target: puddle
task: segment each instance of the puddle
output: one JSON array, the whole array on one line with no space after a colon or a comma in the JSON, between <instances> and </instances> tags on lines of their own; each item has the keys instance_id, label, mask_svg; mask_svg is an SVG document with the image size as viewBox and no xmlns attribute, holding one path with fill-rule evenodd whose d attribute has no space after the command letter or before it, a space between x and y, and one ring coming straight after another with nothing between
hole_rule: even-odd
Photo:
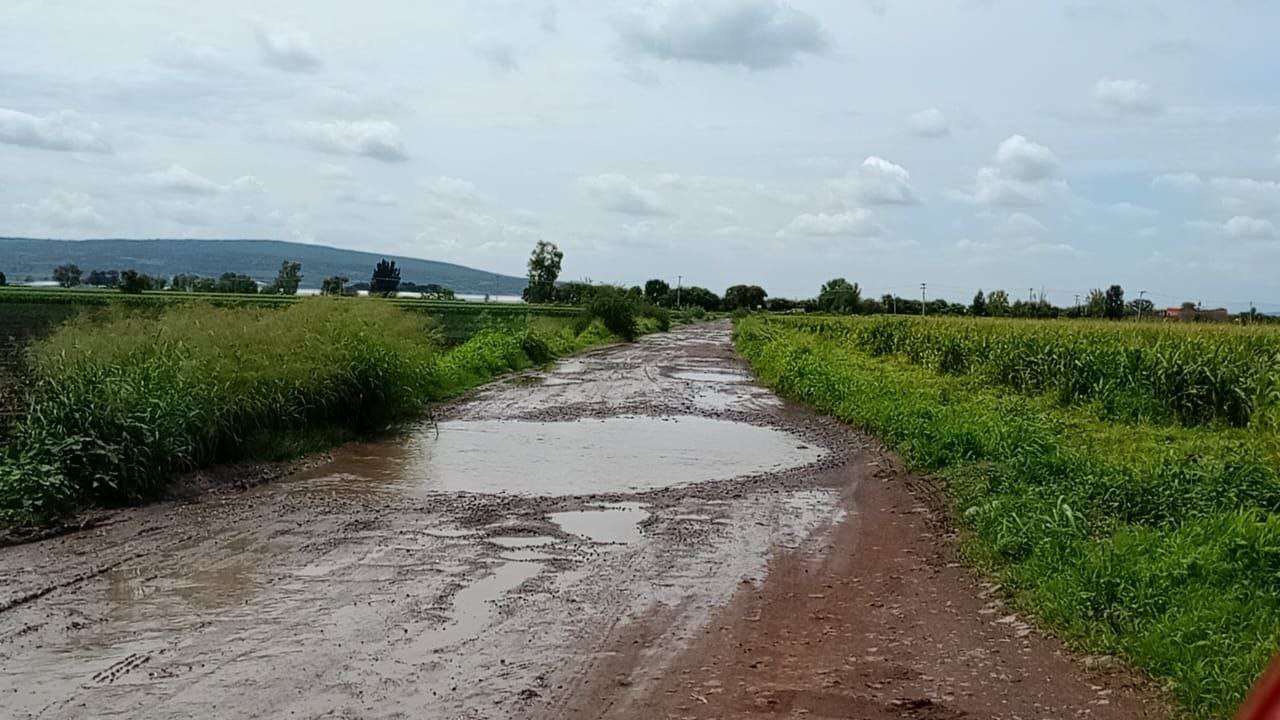
<instances>
[{"instance_id":1,"label":"puddle","mask_svg":"<svg viewBox=\"0 0 1280 720\"><path fill-rule=\"evenodd\" d=\"M493 620L496 613L495 602L528 580L534 577L544 568L539 562L510 561L496 567L491 574L459 591L454 597L449 616L451 621L441 629L427 631L413 643L412 650L416 653L437 652L478 636Z\"/></svg>"},{"instance_id":2,"label":"puddle","mask_svg":"<svg viewBox=\"0 0 1280 720\"><path fill-rule=\"evenodd\" d=\"M501 559L511 561L533 562L548 561L556 559L554 555L536 550L526 549L518 549L502 552L499 556Z\"/></svg>"},{"instance_id":3,"label":"puddle","mask_svg":"<svg viewBox=\"0 0 1280 720\"><path fill-rule=\"evenodd\" d=\"M678 521L701 522L709 522L713 519L710 515L690 514L685 514L683 515L676 515L671 519Z\"/></svg>"},{"instance_id":4,"label":"puddle","mask_svg":"<svg viewBox=\"0 0 1280 720\"><path fill-rule=\"evenodd\" d=\"M718 371L682 371L673 373L673 377L680 379L699 382L726 383L732 383L745 382L748 378L746 375L734 372Z\"/></svg>"},{"instance_id":5,"label":"puddle","mask_svg":"<svg viewBox=\"0 0 1280 720\"><path fill-rule=\"evenodd\" d=\"M461 529L435 529L426 531L425 534L430 537L449 539L464 538L473 536L478 534L478 531Z\"/></svg>"},{"instance_id":6,"label":"puddle","mask_svg":"<svg viewBox=\"0 0 1280 720\"><path fill-rule=\"evenodd\" d=\"M571 511L549 514L548 519L559 526L567 533L585 538L595 543L604 544L627 544L639 541L643 536L638 525L650 516L644 505L637 503L617 503L579 511Z\"/></svg>"},{"instance_id":7,"label":"puddle","mask_svg":"<svg viewBox=\"0 0 1280 720\"><path fill-rule=\"evenodd\" d=\"M539 547L549 545L555 543L555 538L544 536L500 536L487 538L487 541L504 548L520 548Z\"/></svg>"},{"instance_id":8,"label":"puddle","mask_svg":"<svg viewBox=\"0 0 1280 720\"><path fill-rule=\"evenodd\" d=\"M382 457L370 457L366 447L357 461L338 450L333 461L297 476L299 481L330 493L338 484L346 487L339 492L376 494L394 491L417 493L458 492L552 496L639 492L799 467L818 460L824 451L803 446L802 438L782 430L696 416L658 417L636 416L556 422L489 420L444 422L421 430L407 440L387 442Z\"/></svg>"}]
</instances>

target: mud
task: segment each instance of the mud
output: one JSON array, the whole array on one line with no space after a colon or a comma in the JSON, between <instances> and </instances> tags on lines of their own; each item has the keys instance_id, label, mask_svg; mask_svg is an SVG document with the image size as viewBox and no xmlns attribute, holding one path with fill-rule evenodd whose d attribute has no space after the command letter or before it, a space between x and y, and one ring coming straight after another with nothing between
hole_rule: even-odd
<instances>
[{"instance_id":1,"label":"mud","mask_svg":"<svg viewBox=\"0 0 1280 720\"><path fill-rule=\"evenodd\" d=\"M434 412L434 419L393 438L349 445L276 482L110 514L79 532L0 549L0 705L6 718L277 718L833 717L1160 717L1160 700L1125 674L1101 675L1008 611L956 561L944 512L867 437L784 402L754 383L731 349L727 323L684 328L495 383Z\"/></svg>"}]
</instances>

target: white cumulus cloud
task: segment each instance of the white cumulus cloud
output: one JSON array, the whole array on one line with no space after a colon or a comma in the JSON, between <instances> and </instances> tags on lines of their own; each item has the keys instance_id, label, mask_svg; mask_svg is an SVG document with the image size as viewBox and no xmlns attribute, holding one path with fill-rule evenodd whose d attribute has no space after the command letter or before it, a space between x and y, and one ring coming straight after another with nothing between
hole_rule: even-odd
<instances>
[{"instance_id":1,"label":"white cumulus cloud","mask_svg":"<svg viewBox=\"0 0 1280 720\"><path fill-rule=\"evenodd\" d=\"M868 210L861 208L839 213L805 213L794 218L785 227L778 231L777 236L782 238L799 236L816 237L881 237L885 231L876 221L872 213Z\"/></svg>"},{"instance_id":2,"label":"white cumulus cloud","mask_svg":"<svg viewBox=\"0 0 1280 720\"><path fill-rule=\"evenodd\" d=\"M60 190L56 190L33 204L19 204L18 209L32 219L53 230L102 230L108 225L107 220L94 208L92 199L85 194Z\"/></svg>"},{"instance_id":3,"label":"white cumulus cloud","mask_svg":"<svg viewBox=\"0 0 1280 720\"><path fill-rule=\"evenodd\" d=\"M263 62L278 69L290 72L314 72L320 68L322 61L308 33L290 28L279 28L273 29L260 26L256 29L256 37Z\"/></svg>"},{"instance_id":4,"label":"white cumulus cloud","mask_svg":"<svg viewBox=\"0 0 1280 720\"><path fill-rule=\"evenodd\" d=\"M997 167L1003 176L1023 182L1036 182L1048 179L1057 172L1057 159L1049 148L1030 141L1022 135L1013 135L1002 142L997 149L995 159Z\"/></svg>"},{"instance_id":5,"label":"white cumulus cloud","mask_svg":"<svg viewBox=\"0 0 1280 720\"><path fill-rule=\"evenodd\" d=\"M57 151L110 153L112 148L99 124L68 110L61 111L39 116L0 107L0 143Z\"/></svg>"},{"instance_id":6,"label":"white cumulus cloud","mask_svg":"<svg viewBox=\"0 0 1280 720\"><path fill-rule=\"evenodd\" d=\"M855 173L846 178L829 181L829 189L838 199L849 198L862 205L912 205L920 203L910 182L910 173L903 167L876 156L869 156L862 164Z\"/></svg>"},{"instance_id":7,"label":"white cumulus cloud","mask_svg":"<svg viewBox=\"0 0 1280 720\"><path fill-rule=\"evenodd\" d=\"M994 156L994 165L979 168L971 191L951 192L952 197L984 206L1007 207L1042 205L1053 191L1065 188L1065 183L1057 178L1058 161L1050 149L1029 140L1021 135L1013 135L1000 143Z\"/></svg>"},{"instance_id":8,"label":"white cumulus cloud","mask_svg":"<svg viewBox=\"0 0 1280 720\"><path fill-rule=\"evenodd\" d=\"M407 161L408 155L401 138L399 126L389 121L365 120L359 121L304 122L294 126L294 136L316 150L331 154L363 156L386 162Z\"/></svg>"},{"instance_id":9,"label":"white cumulus cloud","mask_svg":"<svg viewBox=\"0 0 1280 720\"><path fill-rule=\"evenodd\" d=\"M1248 240L1273 239L1277 237L1277 228L1271 221L1247 216L1234 216L1225 222L1222 227L1223 234L1230 239Z\"/></svg>"},{"instance_id":10,"label":"white cumulus cloud","mask_svg":"<svg viewBox=\"0 0 1280 720\"><path fill-rule=\"evenodd\" d=\"M143 174L138 178L141 184L147 188L153 190L193 195L213 195L225 191L225 187L208 178L197 174L178 164L172 164L167 168Z\"/></svg>"},{"instance_id":11,"label":"white cumulus cloud","mask_svg":"<svg viewBox=\"0 0 1280 720\"><path fill-rule=\"evenodd\" d=\"M1158 100L1149 84L1135 79L1115 79L1105 78L1098 81L1094 88L1094 100L1105 111L1119 115L1155 115L1163 112L1163 106Z\"/></svg>"},{"instance_id":12,"label":"white cumulus cloud","mask_svg":"<svg viewBox=\"0 0 1280 720\"><path fill-rule=\"evenodd\" d=\"M811 15L774 0L671 0L665 3L651 6L648 12L635 12L616 21L616 29L624 48L636 54L660 59L722 65L738 65L753 70L761 70L788 65L802 54L820 54L826 51L829 41L819 21Z\"/></svg>"},{"instance_id":13,"label":"white cumulus cloud","mask_svg":"<svg viewBox=\"0 0 1280 720\"><path fill-rule=\"evenodd\" d=\"M937 138L946 137L950 132L950 125L944 113L936 107L931 107L915 113L907 117L907 126L911 133L919 137L928 138Z\"/></svg>"},{"instance_id":14,"label":"white cumulus cloud","mask_svg":"<svg viewBox=\"0 0 1280 720\"><path fill-rule=\"evenodd\" d=\"M668 215L670 213L662 199L657 193L642 187L627 176L615 173L578 178L578 186L602 209L625 214L640 216Z\"/></svg>"}]
</instances>

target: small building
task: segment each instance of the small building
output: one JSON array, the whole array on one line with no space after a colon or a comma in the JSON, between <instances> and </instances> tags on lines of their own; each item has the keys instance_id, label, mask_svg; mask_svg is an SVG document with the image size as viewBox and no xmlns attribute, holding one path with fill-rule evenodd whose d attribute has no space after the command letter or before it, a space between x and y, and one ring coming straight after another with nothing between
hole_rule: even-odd
<instances>
[{"instance_id":1,"label":"small building","mask_svg":"<svg viewBox=\"0 0 1280 720\"><path fill-rule=\"evenodd\" d=\"M1206 309L1186 306L1181 307L1170 307L1161 311L1160 315L1165 321L1176 322L1231 322L1230 312L1225 308Z\"/></svg>"}]
</instances>

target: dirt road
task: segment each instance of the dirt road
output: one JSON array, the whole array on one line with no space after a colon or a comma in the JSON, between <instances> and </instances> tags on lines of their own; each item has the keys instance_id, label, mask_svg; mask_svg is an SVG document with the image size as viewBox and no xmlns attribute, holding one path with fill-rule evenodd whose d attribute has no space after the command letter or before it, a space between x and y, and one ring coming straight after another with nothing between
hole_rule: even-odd
<instances>
[{"instance_id":1,"label":"dirt road","mask_svg":"<svg viewBox=\"0 0 1280 720\"><path fill-rule=\"evenodd\" d=\"M1070 655L1004 609L955 559L952 539L925 485L906 477L869 438L781 401L755 384L732 352L727 324L691 326L490 385L398 437L344 447L313 468L267 486L119 512L95 529L0 550L0 708L15 718L659 718L663 717L952 718L1163 717L1156 700L1122 674Z\"/></svg>"}]
</instances>

